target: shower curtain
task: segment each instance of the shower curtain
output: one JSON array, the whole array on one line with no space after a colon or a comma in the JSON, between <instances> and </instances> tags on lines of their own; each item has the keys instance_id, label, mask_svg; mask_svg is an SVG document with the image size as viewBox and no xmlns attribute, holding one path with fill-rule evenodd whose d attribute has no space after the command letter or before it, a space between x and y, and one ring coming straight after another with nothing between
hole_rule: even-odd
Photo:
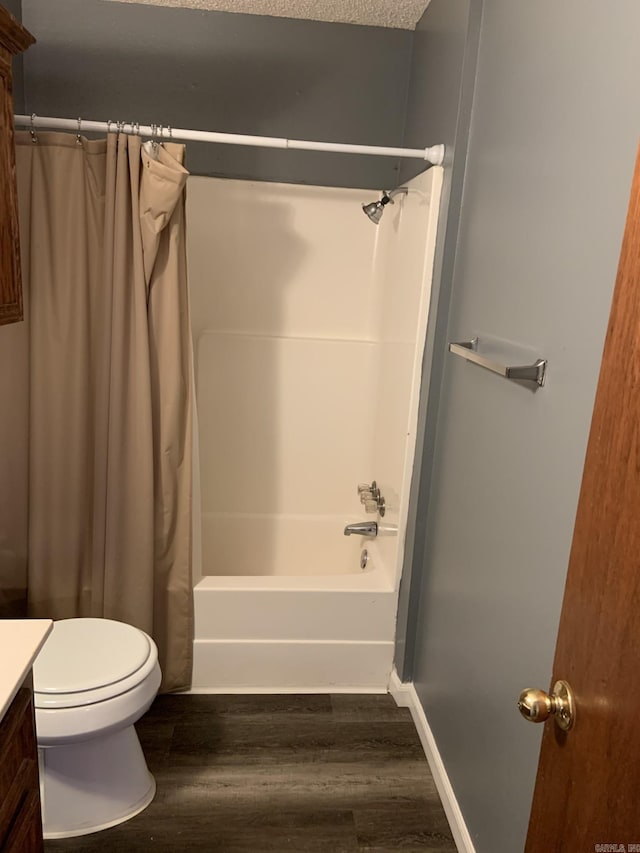
<instances>
[{"instance_id":1,"label":"shower curtain","mask_svg":"<svg viewBox=\"0 0 640 853\"><path fill-rule=\"evenodd\" d=\"M192 444L191 353L185 246L184 190L188 173L183 166L184 145L143 146L139 137L110 133L106 140L93 141L62 133L38 133L35 144L27 132L16 138L22 249L29 343L28 611L31 616L57 619L78 616L106 617L133 624L151 635L158 644L165 691L187 688L191 680L192 646L191 513Z\"/></svg>"}]
</instances>

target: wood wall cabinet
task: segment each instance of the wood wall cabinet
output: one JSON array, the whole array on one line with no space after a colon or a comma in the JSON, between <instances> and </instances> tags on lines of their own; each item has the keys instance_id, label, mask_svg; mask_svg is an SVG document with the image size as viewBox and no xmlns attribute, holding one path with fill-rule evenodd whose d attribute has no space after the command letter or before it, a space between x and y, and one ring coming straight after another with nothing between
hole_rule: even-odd
<instances>
[{"instance_id":1,"label":"wood wall cabinet","mask_svg":"<svg viewBox=\"0 0 640 853\"><path fill-rule=\"evenodd\" d=\"M13 121L12 74L12 58L26 49L35 39L4 7L0 6L0 325L23 320L22 287L20 257Z\"/></svg>"},{"instance_id":2,"label":"wood wall cabinet","mask_svg":"<svg viewBox=\"0 0 640 853\"><path fill-rule=\"evenodd\" d=\"M39 787L38 760L31 681L30 675L17 693L10 707L0 722L0 853L40 853L44 850L43 842Z\"/></svg>"}]
</instances>

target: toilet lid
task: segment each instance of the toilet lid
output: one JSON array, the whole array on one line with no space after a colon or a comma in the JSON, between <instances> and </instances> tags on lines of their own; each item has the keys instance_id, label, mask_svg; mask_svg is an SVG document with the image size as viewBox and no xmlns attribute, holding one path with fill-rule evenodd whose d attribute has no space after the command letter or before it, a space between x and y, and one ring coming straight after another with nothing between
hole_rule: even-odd
<instances>
[{"instance_id":1,"label":"toilet lid","mask_svg":"<svg viewBox=\"0 0 640 853\"><path fill-rule=\"evenodd\" d=\"M146 635L138 629L127 624L111 620L95 618L80 618L55 621L53 630L36 659L33 668L34 689L37 693L56 694L88 691L116 683L132 675L144 665L150 654L150 643Z\"/></svg>"}]
</instances>

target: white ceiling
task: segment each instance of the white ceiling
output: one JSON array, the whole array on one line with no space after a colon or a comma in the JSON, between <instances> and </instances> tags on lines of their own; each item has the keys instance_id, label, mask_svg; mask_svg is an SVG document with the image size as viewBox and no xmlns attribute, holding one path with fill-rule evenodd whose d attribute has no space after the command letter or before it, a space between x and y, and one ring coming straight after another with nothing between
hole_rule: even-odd
<instances>
[{"instance_id":1,"label":"white ceiling","mask_svg":"<svg viewBox=\"0 0 640 853\"><path fill-rule=\"evenodd\" d=\"M133 2L164 6L171 6L249 14L308 19L314 20L396 28L413 30L428 4L430 0L114 0L118 2Z\"/></svg>"}]
</instances>

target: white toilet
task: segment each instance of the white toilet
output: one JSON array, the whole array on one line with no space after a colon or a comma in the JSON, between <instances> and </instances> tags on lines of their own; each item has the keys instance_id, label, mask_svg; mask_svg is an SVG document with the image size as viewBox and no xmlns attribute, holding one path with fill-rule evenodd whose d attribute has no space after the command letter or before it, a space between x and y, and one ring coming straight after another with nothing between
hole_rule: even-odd
<instances>
[{"instance_id":1,"label":"white toilet","mask_svg":"<svg viewBox=\"0 0 640 853\"><path fill-rule=\"evenodd\" d=\"M143 810L154 799L155 781L149 772L133 725L149 707L157 693L161 679L157 648L152 639L139 629L117 621L94 618L78 618L57 621L33 667L36 728L39 753L44 838L61 838L92 833L125 821Z\"/></svg>"}]
</instances>

